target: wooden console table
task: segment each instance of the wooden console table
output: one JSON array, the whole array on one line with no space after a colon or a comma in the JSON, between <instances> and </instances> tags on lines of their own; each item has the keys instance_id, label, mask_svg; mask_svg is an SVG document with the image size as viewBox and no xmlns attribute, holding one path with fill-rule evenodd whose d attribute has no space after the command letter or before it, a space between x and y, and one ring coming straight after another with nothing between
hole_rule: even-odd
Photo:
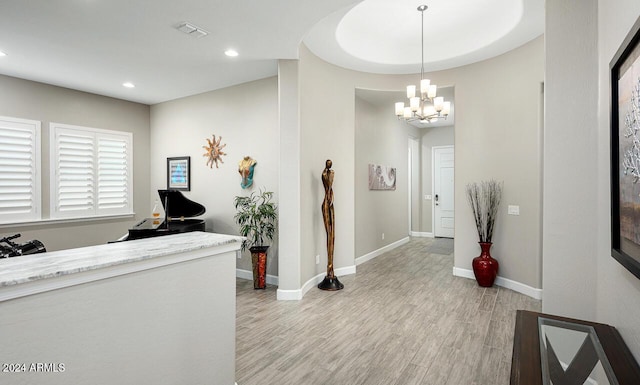
<instances>
[{"instance_id":1,"label":"wooden console table","mask_svg":"<svg viewBox=\"0 0 640 385\"><path fill-rule=\"evenodd\" d=\"M511 385L569 385L587 384L636 385L640 384L640 367L636 361L616 329L608 325L527 311L517 310L511 373Z\"/></svg>"}]
</instances>

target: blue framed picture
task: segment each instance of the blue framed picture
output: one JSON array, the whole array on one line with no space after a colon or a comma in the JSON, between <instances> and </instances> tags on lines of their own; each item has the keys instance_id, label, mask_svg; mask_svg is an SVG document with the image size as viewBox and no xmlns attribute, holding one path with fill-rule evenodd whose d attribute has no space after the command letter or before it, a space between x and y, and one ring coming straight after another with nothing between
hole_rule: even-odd
<instances>
[{"instance_id":1,"label":"blue framed picture","mask_svg":"<svg viewBox=\"0 0 640 385\"><path fill-rule=\"evenodd\" d=\"M167 189L186 191L190 191L190 156L185 156L183 157L175 157L167 158Z\"/></svg>"}]
</instances>

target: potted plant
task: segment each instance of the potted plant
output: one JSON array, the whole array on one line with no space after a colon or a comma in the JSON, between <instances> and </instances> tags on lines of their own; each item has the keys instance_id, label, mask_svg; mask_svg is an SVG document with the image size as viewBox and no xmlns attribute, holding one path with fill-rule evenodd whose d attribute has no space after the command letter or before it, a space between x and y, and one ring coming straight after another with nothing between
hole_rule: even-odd
<instances>
[{"instance_id":1,"label":"potted plant","mask_svg":"<svg viewBox=\"0 0 640 385\"><path fill-rule=\"evenodd\" d=\"M499 266L498 261L492 258L489 251L492 245L492 240L498 209L502 196L502 184L493 180L488 181L484 181L479 184L474 182L466 186L467 197L471 207L479 237L479 242L481 249L481 255L474 258L472 264L475 277L479 285L485 287L491 287L496 279Z\"/></svg>"},{"instance_id":2,"label":"potted plant","mask_svg":"<svg viewBox=\"0 0 640 385\"><path fill-rule=\"evenodd\" d=\"M240 234L247 238L243 241L242 250L249 249L252 256L252 262L254 285L254 289L266 289L266 265L267 251L269 247L265 243L273 239L276 227L277 213L275 203L271 202L273 196L273 192L260 190L260 193L254 191L248 196L236 196L234 200L236 211L235 219L239 227Z\"/></svg>"}]
</instances>

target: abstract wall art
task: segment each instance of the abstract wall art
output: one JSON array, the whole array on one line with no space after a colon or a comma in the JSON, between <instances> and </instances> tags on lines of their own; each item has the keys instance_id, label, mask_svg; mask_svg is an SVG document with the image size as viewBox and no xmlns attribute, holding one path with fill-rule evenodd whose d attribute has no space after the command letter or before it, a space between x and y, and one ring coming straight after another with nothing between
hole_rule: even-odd
<instances>
[{"instance_id":1,"label":"abstract wall art","mask_svg":"<svg viewBox=\"0 0 640 385\"><path fill-rule=\"evenodd\" d=\"M207 157L207 164L211 169L215 162L216 168L220 168L218 162L223 163L222 156L227 154L221 150L227 145L225 144L221 144L222 137L220 135L217 140L214 133L212 140L206 139L208 145L203 147L206 151L203 155L203 157Z\"/></svg>"},{"instance_id":2,"label":"abstract wall art","mask_svg":"<svg viewBox=\"0 0 640 385\"><path fill-rule=\"evenodd\" d=\"M256 164L257 166L257 161L249 156L245 156L241 161L239 161L238 167L238 171L241 176L241 188L246 189L252 186L253 182L253 177Z\"/></svg>"},{"instance_id":3,"label":"abstract wall art","mask_svg":"<svg viewBox=\"0 0 640 385\"><path fill-rule=\"evenodd\" d=\"M369 185L369 190L396 190L396 168L380 165L373 164L369 164L368 167L369 179L368 177Z\"/></svg>"},{"instance_id":4,"label":"abstract wall art","mask_svg":"<svg viewBox=\"0 0 640 385\"><path fill-rule=\"evenodd\" d=\"M639 279L640 277L640 18L639 18L611 62L611 186L611 242L612 256Z\"/></svg>"}]
</instances>

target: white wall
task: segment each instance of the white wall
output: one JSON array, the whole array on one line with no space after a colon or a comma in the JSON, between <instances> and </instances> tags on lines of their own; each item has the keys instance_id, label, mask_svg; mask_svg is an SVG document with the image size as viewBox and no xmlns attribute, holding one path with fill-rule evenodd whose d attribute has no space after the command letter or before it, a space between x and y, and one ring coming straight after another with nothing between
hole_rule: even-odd
<instances>
[{"instance_id":1,"label":"white wall","mask_svg":"<svg viewBox=\"0 0 640 385\"><path fill-rule=\"evenodd\" d=\"M326 236L320 208L324 195L324 190L320 178L326 159L332 159L335 179L333 184L336 220L336 229L334 263L336 269L354 267L356 255L355 242L355 185L354 181L356 173L355 152L355 90L359 88L366 89L395 90L402 89L410 79L415 82L415 77L379 75L358 72L344 69L327 63L316 57L305 47L301 45L299 64L300 110L300 197L301 252L299 256L301 285L326 270L327 261L326 252ZM315 263L315 255L320 255L320 264ZM402 153L406 154L406 139ZM407 163L405 155L402 164Z\"/></svg>"},{"instance_id":2,"label":"white wall","mask_svg":"<svg viewBox=\"0 0 640 385\"><path fill-rule=\"evenodd\" d=\"M279 263L278 298L282 299L283 290L292 291L292 298L300 298L299 291L302 285L301 280L301 248L302 234L300 207L301 203L300 166L301 151L300 146L301 134L300 130L299 95L299 60L280 60L278 64L278 90L280 135L280 148L287 151L279 151L280 161L280 170L279 185L281 201L279 209L279 236L280 246Z\"/></svg>"},{"instance_id":3,"label":"white wall","mask_svg":"<svg viewBox=\"0 0 640 385\"><path fill-rule=\"evenodd\" d=\"M544 199L543 228L544 282L543 311L556 314L562 314L584 319L594 319L596 315L596 301L598 222L598 167L599 162L609 163L606 159L598 159L598 125L597 0L590 0L577 3L564 0L547 1L546 7L545 120L544 151Z\"/></svg>"},{"instance_id":4,"label":"white wall","mask_svg":"<svg viewBox=\"0 0 640 385\"><path fill-rule=\"evenodd\" d=\"M127 229L149 214L150 206L149 193L149 106L26 80L0 75L0 115L41 121L42 139L42 160L39 170L41 175L42 187L43 218L49 218L49 123L53 122L133 133L134 210L136 215L132 218L22 226L1 226L0 237L17 233L23 234L19 241L37 239L43 242L48 251L103 244L116 239L127 233Z\"/></svg>"},{"instance_id":5,"label":"white wall","mask_svg":"<svg viewBox=\"0 0 640 385\"><path fill-rule=\"evenodd\" d=\"M589 188L594 189L597 194L595 206L597 215L595 235L597 242L597 320L612 325L618 329L637 360L640 361L640 281L611 257L610 222L609 155L609 63L631 27L640 16L640 2L633 0L600 1L598 3L598 96L597 145L593 149L597 157L596 171L597 179L589 178L590 184ZM580 243L588 240L593 235L584 233L579 239ZM581 269L577 269L574 274L580 274ZM582 207L572 207L574 211Z\"/></svg>"},{"instance_id":6,"label":"white wall","mask_svg":"<svg viewBox=\"0 0 640 385\"><path fill-rule=\"evenodd\" d=\"M377 91L356 89L355 133L356 137L355 144L356 168L355 178L356 198L356 258L390 244L407 236L407 228L408 219L402 215L403 211L408 213L407 207L408 191L403 191L411 185L411 232L422 235L432 233L432 200L424 200L424 194L432 194L432 150L433 146L454 145L454 126L425 128L417 128L398 120L394 115L389 113L391 102L382 105L378 100L373 104L366 101L368 95ZM389 192L370 192L367 187L367 174L362 172L370 162L377 162L371 159L389 159L398 169L399 176L398 183L402 185L403 194L389 194ZM402 175L408 167L406 149L401 142L406 140L411 151L412 163L410 181ZM384 206L383 212L392 212L394 215L375 215ZM393 236L389 238L389 229L393 229ZM385 240L381 239L381 232L385 232ZM365 93L364 97L359 97L360 93Z\"/></svg>"},{"instance_id":7,"label":"white wall","mask_svg":"<svg viewBox=\"0 0 640 385\"><path fill-rule=\"evenodd\" d=\"M408 236L408 193L407 128L390 112L390 108L381 109L358 97L358 90L356 90L355 111L355 175L354 179L355 191L355 257L357 258ZM379 164L396 168L396 190L368 190L368 164Z\"/></svg>"},{"instance_id":8,"label":"white wall","mask_svg":"<svg viewBox=\"0 0 640 385\"><path fill-rule=\"evenodd\" d=\"M533 41L508 53L482 62L446 71L448 76L455 85L456 116L455 131L455 268L471 270L471 260L480 254L477 232L466 197L465 188L468 183L491 179L504 182L503 200L498 213L491 252L500 264L499 276L538 289L542 287L541 276L540 218L541 196L540 188L541 154L539 105L543 70L543 38L539 37ZM507 205L520 205L520 216L507 215Z\"/></svg>"},{"instance_id":9,"label":"white wall","mask_svg":"<svg viewBox=\"0 0 640 385\"><path fill-rule=\"evenodd\" d=\"M616 326L636 359L640 359L640 281L611 257L610 184L610 156L609 143L610 85L609 64L631 27L640 15L640 4L636 1L586 1L554 0L547 2L546 40L546 82L544 224L544 288L543 311L578 318L594 320Z\"/></svg>"},{"instance_id":10,"label":"white wall","mask_svg":"<svg viewBox=\"0 0 640 385\"><path fill-rule=\"evenodd\" d=\"M235 214L233 200L235 196L248 194L261 188L274 192L274 201L278 203L279 152L278 106L277 78L273 77L158 104L151 107L151 164L150 168L151 182L150 195L154 200L157 196L157 190L166 188L166 157L191 156L191 191L182 192L186 197L204 205L207 211L201 218L205 219L207 230L225 234L238 234L238 228L233 218ZM214 134L222 137L221 143L226 145L223 150L227 155L222 157L223 164L209 168L206 164L203 146L207 145L206 139L211 139ZM245 191L240 186L241 177L238 172L238 162L247 155L257 160L253 186ZM268 252L268 274L278 275L278 244L277 236ZM247 250L237 262L237 268L251 271L251 257Z\"/></svg>"},{"instance_id":11,"label":"white wall","mask_svg":"<svg viewBox=\"0 0 640 385\"><path fill-rule=\"evenodd\" d=\"M477 235L470 210L467 205L463 186L472 181L494 178L505 182L505 200L498 219L493 253L501 262L500 275L535 288L541 288L540 211L541 200L540 187L541 163L539 133L539 106L541 83L543 79L543 41L542 36L515 50L493 59L463 67L427 74L438 85L456 87L456 128L455 133L456 155L456 216L455 267L471 269L471 260L479 254ZM418 79L418 75L378 75L347 70L323 62L302 46L299 61L301 153L300 172L301 208L300 212L301 234L300 272L301 284L323 271L326 265L325 233L320 212L323 190L320 177L326 159L333 159L336 178L334 183L336 218L335 268L353 266L355 256L355 156L355 89L401 90ZM506 204L519 204L521 216L515 217L506 215ZM314 264L316 253L325 258L319 265Z\"/></svg>"},{"instance_id":12,"label":"white wall","mask_svg":"<svg viewBox=\"0 0 640 385\"><path fill-rule=\"evenodd\" d=\"M421 160L422 154L419 135L412 135L410 132L408 141L409 149L409 154L408 163L411 163L410 170L410 187L411 191L410 200L411 222L409 226L409 229L412 234L421 232L422 214L422 206L423 204L421 190L422 192L422 180L421 176L422 170Z\"/></svg>"},{"instance_id":13,"label":"white wall","mask_svg":"<svg viewBox=\"0 0 640 385\"><path fill-rule=\"evenodd\" d=\"M321 175L327 159L332 159L335 176L333 184L336 234L335 238L334 259L335 268L353 266L355 257L354 212L355 203L354 182L355 149L354 136L355 87L352 82L341 82L348 71L328 65L311 54L301 45L299 70L300 78L300 96L301 159L300 164L301 208L300 212L302 232L301 269L302 283L326 270L327 261L326 233L322 219L321 206L324 196L324 190L321 180ZM320 255L320 264L315 264L315 255Z\"/></svg>"}]
</instances>

